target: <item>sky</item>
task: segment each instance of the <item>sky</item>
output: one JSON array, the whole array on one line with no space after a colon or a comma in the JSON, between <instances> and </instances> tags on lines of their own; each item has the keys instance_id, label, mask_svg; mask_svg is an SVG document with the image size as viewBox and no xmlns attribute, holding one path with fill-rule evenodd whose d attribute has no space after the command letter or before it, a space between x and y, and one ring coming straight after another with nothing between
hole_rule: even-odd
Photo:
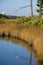
<instances>
[{"instance_id":1,"label":"sky","mask_svg":"<svg viewBox=\"0 0 43 65\"><path fill-rule=\"evenodd\" d=\"M30 4L30 0L0 0L0 13L3 12L4 12L8 15L12 15L21 16L27 16L31 15L30 7L25 8L20 10L17 12L14 11L20 8L20 7L29 5ZM33 2L33 9L34 15L37 15L36 9L37 9L36 3L37 5L37 0L32 0Z\"/></svg>"}]
</instances>

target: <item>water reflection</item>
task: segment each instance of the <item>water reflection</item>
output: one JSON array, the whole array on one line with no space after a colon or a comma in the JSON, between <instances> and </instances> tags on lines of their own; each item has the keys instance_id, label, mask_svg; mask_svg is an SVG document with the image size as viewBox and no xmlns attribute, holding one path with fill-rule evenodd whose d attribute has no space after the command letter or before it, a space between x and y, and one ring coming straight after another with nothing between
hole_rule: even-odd
<instances>
[{"instance_id":1,"label":"water reflection","mask_svg":"<svg viewBox=\"0 0 43 65\"><path fill-rule=\"evenodd\" d=\"M32 65L32 51L30 51L30 65Z\"/></svg>"},{"instance_id":2,"label":"water reflection","mask_svg":"<svg viewBox=\"0 0 43 65\"><path fill-rule=\"evenodd\" d=\"M33 49L31 48L25 43L19 40L5 37L2 38L1 36L0 41L0 65L40 65L39 62L38 63L36 59L35 61L34 52L33 54ZM5 42L5 40L6 40L6 41ZM9 41L9 42L8 43L8 41ZM13 43L13 44L12 45L12 43Z\"/></svg>"}]
</instances>

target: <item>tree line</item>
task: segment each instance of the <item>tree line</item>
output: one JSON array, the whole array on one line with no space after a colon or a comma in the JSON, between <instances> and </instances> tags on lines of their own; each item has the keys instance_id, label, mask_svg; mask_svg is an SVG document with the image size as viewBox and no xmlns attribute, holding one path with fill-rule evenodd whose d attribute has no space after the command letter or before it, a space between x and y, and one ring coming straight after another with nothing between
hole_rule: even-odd
<instances>
[{"instance_id":1,"label":"tree line","mask_svg":"<svg viewBox=\"0 0 43 65\"><path fill-rule=\"evenodd\" d=\"M43 15L43 0L37 0L37 8L38 6L37 12L39 13L40 17ZM32 4L32 0L30 0L31 12L31 16L33 16L33 11Z\"/></svg>"}]
</instances>

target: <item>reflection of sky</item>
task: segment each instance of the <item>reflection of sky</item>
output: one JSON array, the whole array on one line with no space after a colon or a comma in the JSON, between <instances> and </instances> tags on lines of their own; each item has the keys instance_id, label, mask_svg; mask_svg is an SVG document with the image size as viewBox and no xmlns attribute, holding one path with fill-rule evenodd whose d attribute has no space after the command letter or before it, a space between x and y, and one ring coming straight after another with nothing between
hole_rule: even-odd
<instances>
[{"instance_id":1,"label":"reflection of sky","mask_svg":"<svg viewBox=\"0 0 43 65\"><path fill-rule=\"evenodd\" d=\"M23 15L30 15L30 7L28 7L19 11L16 13L14 13L15 9L18 9L19 7L28 5L30 2L30 0L0 0L0 14L3 10L4 11L8 14L15 15L20 15L18 16ZM36 9L37 7L36 6L37 0L33 0L33 6L34 14L38 14L36 13Z\"/></svg>"},{"instance_id":2,"label":"reflection of sky","mask_svg":"<svg viewBox=\"0 0 43 65\"><path fill-rule=\"evenodd\" d=\"M16 44L12 44L11 42L8 42L0 40L0 65L27 65L26 62L27 61L22 58L19 57L21 56L25 58L30 59L30 52L26 50L26 49L21 46ZM32 63L32 65L37 63L36 62L33 57ZM31 60L28 60L28 64L30 61ZM17 57L17 55L18 55L18 56Z\"/></svg>"}]
</instances>

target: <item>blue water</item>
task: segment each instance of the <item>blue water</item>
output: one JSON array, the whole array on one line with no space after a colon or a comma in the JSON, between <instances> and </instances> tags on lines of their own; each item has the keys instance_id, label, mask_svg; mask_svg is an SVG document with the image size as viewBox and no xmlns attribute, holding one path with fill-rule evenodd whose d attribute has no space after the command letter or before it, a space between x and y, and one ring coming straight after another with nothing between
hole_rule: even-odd
<instances>
[{"instance_id":1,"label":"blue water","mask_svg":"<svg viewBox=\"0 0 43 65\"><path fill-rule=\"evenodd\" d=\"M37 65L37 63L34 57L34 54L32 54L32 60L30 64L30 51L25 48L22 46L18 44L15 44L9 41L1 40L0 41L0 65Z\"/></svg>"}]
</instances>

